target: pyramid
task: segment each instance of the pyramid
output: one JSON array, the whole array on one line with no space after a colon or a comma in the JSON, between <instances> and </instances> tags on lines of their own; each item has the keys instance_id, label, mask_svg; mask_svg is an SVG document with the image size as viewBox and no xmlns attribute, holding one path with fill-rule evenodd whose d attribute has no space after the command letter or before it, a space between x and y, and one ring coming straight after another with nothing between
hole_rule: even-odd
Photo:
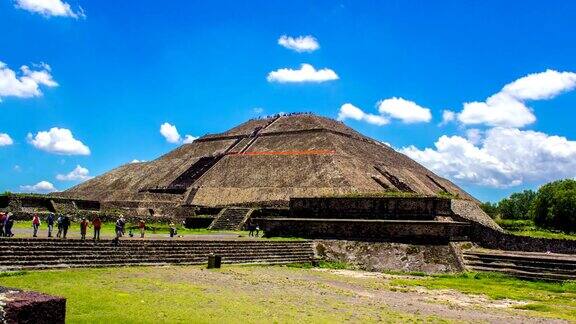
<instances>
[{"instance_id":1,"label":"pyramid","mask_svg":"<svg viewBox=\"0 0 576 324\"><path fill-rule=\"evenodd\" d=\"M256 205L262 206L275 205L286 206L291 197L310 197L357 194L380 194L388 192L403 192L429 196L444 194L470 201L476 200L450 181L440 177L416 162L386 145L363 135L338 121L311 114L290 114L250 120L223 133L206 135L189 144L185 144L153 161L126 164L74 187L60 194L67 197L116 203L125 206L144 202L161 204L207 206Z\"/></svg>"}]
</instances>

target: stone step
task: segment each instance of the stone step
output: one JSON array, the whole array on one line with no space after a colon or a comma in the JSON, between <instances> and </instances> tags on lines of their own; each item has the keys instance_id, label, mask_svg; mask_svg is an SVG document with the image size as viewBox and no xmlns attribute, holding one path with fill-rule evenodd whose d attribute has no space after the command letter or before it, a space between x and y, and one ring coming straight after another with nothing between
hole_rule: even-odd
<instances>
[{"instance_id":1,"label":"stone step","mask_svg":"<svg viewBox=\"0 0 576 324\"><path fill-rule=\"evenodd\" d=\"M245 220L249 215L253 211L249 208L239 208L231 207L223 210L214 220L208 229L221 230L238 230L243 224Z\"/></svg>"},{"instance_id":2,"label":"stone step","mask_svg":"<svg viewBox=\"0 0 576 324\"><path fill-rule=\"evenodd\" d=\"M15 260L9 261L11 262L0 263L0 266L6 265L7 266L23 265L46 264L71 263L81 263L94 264L110 262L123 263L146 262L164 262L177 263L185 261L195 260L206 261L208 256L209 255L187 255L181 256L176 255L172 256L156 256L128 257L102 257L94 256L83 258L55 258L45 259ZM285 259L310 259L314 256L310 254L295 254L291 255L221 255L224 260L251 260L255 261L262 260Z\"/></svg>"},{"instance_id":3,"label":"stone step","mask_svg":"<svg viewBox=\"0 0 576 324\"><path fill-rule=\"evenodd\" d=\"M463 253L466 256L473 256L491 258L505 259L510 260L517 260L521 261L530 260L537 262L546 262L561 263L576 264L576 255L557 254L553 254L526 252L510 252L506 251L489 253L491 252L485 252L467 251Z\"/></svg>"},{"instance_id":4,"label":"stone step","mask_svg":"<svg viewBox=\"0 0 576 324\"><path fill-rule=\"evenodd\" d=\"M50 266L46 265L28 266L6 266L0 267L1 271L35 270L44 270L68 268L77 268L100 267L121 267L144 266L183 265L181 266L190 265L194 265L207 264L206 260L199 262L183 262L176 264L164 263L160 262L148 263L141 262L139 263L125 264L113 263L93 265L89 264L59 265L54 265ZM279 260L257 261L223 261L224 264L233 264L256 265L276 265L283 264L306 263L310 261L309 259L293 259L289 260Z\"/></svg>"},{"instance_id":5,"label":"stone step","mask_svg":"<svg viewBox=\"0 0 576 324\"><path fill-rule=\"evenodd\" d=\"M576 263L563 263L542 261L530 260L513 260L491 256L490 257L484 256L468 255L464 258L470 261L481 262L487 264L498 263L509 264L513 264L518 266L531 267L539 269L560 270L571 270L576 271Z\"/></svg>"},{"instance_id":6,"label":"stone step","mask_svg":"<svg viewBox=\"0 0 576 324\"><path fill-rule=\"evenodd\" d=\"M576 276L572 276L559 274L548 274L536 273L518 270L510 269L497 269L489 267L475 266L470 268L471 270L478 271L493 272L497 272L524 279L536 280L555 281L559 281L572 280L576 279Z\"/></svg>"},{"instance_id":7,"label":"stone step","mask_svg":"<svg viewBox=\"0 0 576 324\"><path fill-rule=\"evenodd\" d=\"M531 253L511 251L481 250L483 251L466 251L463 253L464 263L467 269L477 271L487 271L498 272L524 279L537 280L551 280L555 281L576 280L576 256L569 255L538 253Z\"/></svg>"},{"instance_id":8,"label":"stone step","mask_svg":"<svg viewBox=\"0 0 576 324\"><path fill-rule=\"evenodd\" d=\"M105 255L97 254L75 255L52 255L30 256L14 258L7 258L0 260L0 265L18 262L24 262L44 260L77 260L100 259L108 260L112 259L133 258L151 258L155 259L174 258L192 258L199 257L206 258L210 253L205 252L203 253L185 253L163 254L142 254L136 255L132 254L122 255ZM264 253L259 252L251 253L242 253L240 254L232 252L224 253L219 252L215 254L228 258L245 257L257 258L278 257L289 257L314 256L310 251L294 252L284 252L278 251L271 253L270 252Z\"/></svg>"},{"instance_id":9,"label":"stone step","mask_svg":"<svg viewBox=\"0 0 576 324\"><path fill-rule=\"evenodd\" d=\"M217 252L222 253L231 252L236 253L257 252L261 253L274 252L290 252L311 251L311 248L299 247L281 248L283 247L257 248L236 248L230 247L221 248L194 248L172 249L124 249L120 248L84 249L55 249L33 250L34 251L7 249L3 250L3 254L0 254L0 259L34 255L32 256L55 254L71 255L78 254L96 253L101 254L116 254L123 253L128 254L151 253L163 254L168 253L184 253Z\"/></svg>"},{"instance_id":10,"label":"stone step","mask_svg":"<svg viewBox=\"0 0 576 324\"><path fill-rule=\"evenodd\" d=\"M486 263L481 261L477 261L465 260L465 265L472 267L483 267L496 269L513 269L518 270L535 273L554 273L561 274L572 275L576 277L576 270L565 269L545 268L540 267L524 266L511 263L501 262Z\"/></svg>"},{"instance_id":11,"label":"stone step","mask_svg":"<svg viewBox=\"0 0 576 324\"><path fill-rule=\"evenodd\" d=\"M156 264L172 264L176 265L181 264L202 264L207 262L207 257L198 257L194 258L175 258L153 259L146 258L124 259L105 259L83 260L56 260L32 262L17 262L0 266L1 270L17 268L32 267L66 267L78 265L87 266L98 266L111 264L134 265L143 263ZM269 263L280 262L310 262L312 257L304 256L282 257L275 257L271 256L264 258L236 257L223 257L221 261L225 264L234 263L250 263L265 262Z\"/></svg>"}]
</instances>

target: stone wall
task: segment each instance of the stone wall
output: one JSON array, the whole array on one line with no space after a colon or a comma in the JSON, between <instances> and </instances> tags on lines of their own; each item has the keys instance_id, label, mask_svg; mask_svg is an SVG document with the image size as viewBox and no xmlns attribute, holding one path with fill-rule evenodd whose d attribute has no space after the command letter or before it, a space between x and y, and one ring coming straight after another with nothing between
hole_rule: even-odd
<instances>
[{"instance_id":1,"label":"stone wall","mask_svg":"<svg viewBox=\"0 0 576 324\"><path fill-rule=\"evenodd\" d=\"M383 242L379 243L371 242L354 241L332 240L319 240L314 243L317 256L327 261L343 262L355 268L370 271L394 271L436 273L458 272L463 270L454 251L450 246L445 244L437 245L423 245Z\"/></svg>"},{"instance_id":2,"label":"stone wall","mask_svg":"<svg viewBox=\"0 0 576 324\"><path fill-rule=\"evenodd\" d=\"M472 224L470 232L470 239L482 247L492 249L497 249L513 251L538 252L545 252L571 254L576 254L576 240L558 239L537 238L515 235L492 229L488 227L476 224Z\"/></svg>"},{"instance_id":3,"label":"stone wall","mask_svg":"<svg viewBox=\"0 0 576 324\"><path fill-rule=\"evenodd\" d=\"M66 299L35 292L26 291L22 291L0 287L0 323L65 323L66 303Z\"/></svg>"},{"instance_id":4,"label":"stone wall","mask_svg":"<svg viewBox=\"0 0 576 324\"><path fill-rule=\"evenodd\" d=\"M375 241L416 242L430 243L468 240L469 225L465 223L455 222L420 221L396 221L374 220L338 220L316 219L278 218L263 218L252 220L264 230L266 236L271 237L275 236L313 238L345 239Z\"/></svg>"},{"instance_id":5,"label":"stone wall","mask_svg":"<svg viewBox=\"0 0 576 324\"><path fill-rule=\"evenodd\" d=\"M290 198L290 217L295 218L365 219L411 219L432 220L437 216L448 215L452 215L450 199L433 197L322 197L318 198Z\"/></svg>"}]
</instances>

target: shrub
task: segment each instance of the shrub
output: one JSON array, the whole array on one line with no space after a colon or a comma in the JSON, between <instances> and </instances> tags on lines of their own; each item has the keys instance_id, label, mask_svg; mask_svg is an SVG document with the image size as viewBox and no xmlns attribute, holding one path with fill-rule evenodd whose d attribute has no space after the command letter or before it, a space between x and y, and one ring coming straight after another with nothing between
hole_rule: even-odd
<instances>
[{"instance_id":1,"label":"shrub","mask_svg":"<svg viewBox=\"0 0 576 324\"><path fill-rule=\"evenodd\" d=\"M576 181L571 179L567 179L549 183L543 186L538 190L531 213L537 226L545 228L559 230L567 233L576 232Z\"/></svg>"},{"instance_id":2,"label":"shrub","mask_svg":"<svg viewBox=\"0 0 576 324\"><path fill-rule=\"evenodd\" d=\"M502 200L498 203L498 210L501 218L506 219L530 219L531 217L530 211L533 203L536 196L535 192L531 190L525 190L522 192L513 194L509 197Z\"/></svg>"}]
</instances>

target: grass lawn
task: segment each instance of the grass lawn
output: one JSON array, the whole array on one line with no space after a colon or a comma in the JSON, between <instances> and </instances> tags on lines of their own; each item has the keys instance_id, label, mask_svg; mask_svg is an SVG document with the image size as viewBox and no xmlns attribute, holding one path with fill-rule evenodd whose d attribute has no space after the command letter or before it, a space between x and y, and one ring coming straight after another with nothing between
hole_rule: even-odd
<instances>
[{"instance_id":1,"label":"grass lawn","mask_svg":"<svg viewBox=\"0 0 576 324\"><path fill-rule=\"evenodd\" d=\"M57 271L40 271L0 276L0 285L34 290L67 297L67 323L147 323L170 322L203 323L237 323L310 322L333 323L348 319L355 322L376 322L384 320L393 320L399 322L441 321L436 317L410 314L390 310L386 305L374 305L370 303L359 303L348 290L332 287L325 278L311 270L283 267L231 266L216 270L207 270L202 267L180 267L108 268L100 269L77 269Z\"/></svg>"},{"instance_id":2,"label":"grass lawn","mask_svg":"<svg viewBox=\"0 0 576 324\"><path fill-rule=\"evenodd\" d=\"M160 322L213 323L287 323L330 323L348 321L360 323L371 322L460 322L464 321L491 322L523 321L540 317L558 318L576 321L576 283L561 284L523 281L507 277L488 274L465 274L421 277L352 271L328 265L329 269L311 269L306 267L266 266L225 266L221 269L208 270L198 266L188 266L74 269L0 274L0 285L38 291L67 297L67 323L156 323ZM469 306L455 306L442 299L447 288L451 290L450 296L459 302L479 293L486 299ZM505 309L488 305L505 298L523 302Z\"/></svg>"},{"instance_id":3,"label":"grass lawn","mask_svg":"<svg viewBox=\"0 0 576 324\"><path fill-rule=\"evenodd\" d=\"M536 281L526 281L495 273L466 273L455 275L445 275L427 276L415 279L396 279L391 281L389 285L401 287L412 287L419 286L431 289L453 289L468 294L483 294L494 300L507 299L528 302L514 307L518 309L529 310L538 316L565 319L571 321L576 321L576 282L555 283Z\"/></svg>"},{"instance_id":4,"label":"grass lawn","mask_svg":"<svg viewBox=\"0 0 576 324\"><path fill-rule=\"evenodd\" d=\"M512 234L540 238L565 239L576 240L576 234L568 234L560 232L552 231L536 227L532 220L498 220L497 222L502 228L506 230Z\"/></svg>"}]
</instances>

